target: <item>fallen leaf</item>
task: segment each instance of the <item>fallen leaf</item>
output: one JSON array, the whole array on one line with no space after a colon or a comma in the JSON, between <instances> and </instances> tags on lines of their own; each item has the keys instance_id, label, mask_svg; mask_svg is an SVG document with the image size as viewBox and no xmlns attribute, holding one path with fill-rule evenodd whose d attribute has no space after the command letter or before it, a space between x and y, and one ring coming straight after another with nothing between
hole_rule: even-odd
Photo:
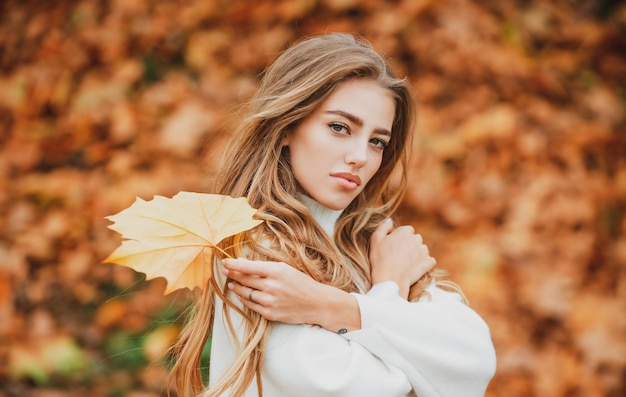
<instances>
[{"instance_id":1,"label":"fallen leaf","mask_svg":"<svg viewBox=\"0 0 626 397\"><path fill-rule=\"evenodd\" d=\"M100 328L107 328L119 324L122 319L128 315L128 305L126 301L119 299L112 299L100 305L94 316L93 323Z\"/></svg>"},{"instance_id":2,"label":"fallen leaf","mask_svg":"<svg viewBox=\"0 0 626 397\"><path fill-rule=\"evenodd\" d=\"M165 325L150 332L145 338L143 342L144 354L149 362L155 363L161 361L168 353L173 343L175 342L180 330L175 325Z\"/></svg>"},{"instance_id":3,"label":"fallen leaf","mask_svg":"<svg viewBox=\"0 0 626 397\"><path fill-rule=\"evenodd\" d=\"M187 192L181 192L170 199L162 196L155 196L152 201L145 201L139 198L131 206L117 214L105 218L115 222L109 227L122 235L126 239L104 262L122 265L146 274L147 279L163 277L167 280L165 295L178 289L187 288L192 290L196 287L203 289L207 282L212 276L212 255L214 248L224 253L216 245L224 239L253 228L263 221L253 219L256 210L248 204L246 198L233 198L228 196Z\"/></svg>"},{"instance_id":4,"label":"fallen leaf","mask_svg":"<svg viewBox=\"0 0 626 397\"><path fill-rule=\"evenodd\" d=\"M48 375L47 370L35 351L33 351L21 346L13 346L9 354L9 367L11 376L17 378L28 378L39 384L47 382L49 378Z\"/></svg>"},{"instance_id":5,"label":"fallen leaf","mask_svg":"<svg viewBox=\"0 0 626 397\"><path fill-rule=\"evenodd\" d=\"M55 374L68 375L72 374L80 376L81 372L86 370L90 364L87 356L84 352L72 338L62 335L56 335L44 339L40 339L30 344L22 344L11 346L8 357L9 361L9 371L10 375L16 378L26 378L31 380L38 384L43 384L49 382L51 374Z\"/></svg>"},{"instance_id":6,"label":"fallen leaf","mask_svg":"<svg viewBox=\"0 0 626 397\"><path fill-rule=\"evenodd\" d=\"M215 123L216 119L216 114L198 102L193 101L189 101L176 110L165 122L163 127L160 132L159 138L160 145L165 149L179 155L189 157L198 148L205 133L210 130Z\"/></svg>"}]
</instances>

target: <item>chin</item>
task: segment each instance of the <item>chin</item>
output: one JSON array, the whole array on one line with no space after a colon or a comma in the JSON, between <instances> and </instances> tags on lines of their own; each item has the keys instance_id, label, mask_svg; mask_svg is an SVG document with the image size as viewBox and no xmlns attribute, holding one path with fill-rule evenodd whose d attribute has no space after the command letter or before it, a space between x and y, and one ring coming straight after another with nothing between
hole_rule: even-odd
<instances>
[{"instance_id":1,"label":"chin","mask_svg":"<svg viewBox=\"0 0 626 397\"><path fill-rule=\"evenodd\" d=\"M318 192L318 194L312 195L307 193L303 193L311 198L321 205L331 210L338 211L342 211L349 206L356 196L353 197L349 195L343 194L339 194L336 192L331 192L328 194L319 194L322 192Z\"/></svg>"},{"instance_id":2,"label":"chin","mask_svg":"<svg viewBox=\"0 0 626 397\"><path fill-rule=\"evenodd\" d=\"M327 207L332 210L339 211L339 210L343 210L348 206L346 205L324 205Z\"/></svg>"},{"instance_id":3,"label":"chin","mask_svg":"<svg viewBox=\"0 0 626 397\"><path fill-rule=\"evenodd\" d=\"M345 200L325 200L323 201L318 201L320 204L332 210L344 210L349 205L352 200L346 202Z\"/></svg>"}]
</instances>

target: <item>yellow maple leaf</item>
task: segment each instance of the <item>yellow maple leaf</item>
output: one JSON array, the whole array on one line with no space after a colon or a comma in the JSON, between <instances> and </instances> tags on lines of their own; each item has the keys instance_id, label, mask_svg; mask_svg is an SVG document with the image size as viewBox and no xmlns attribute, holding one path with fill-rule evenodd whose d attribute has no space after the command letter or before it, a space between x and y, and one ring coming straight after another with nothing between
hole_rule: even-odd
<instances>
[{"instance_id":1,"label":"yellow maple leaf","mask_svg":"<svg viewBox=\"0 0 626 397\"><path fill-rule=\"evenodd\" d=\"M152 201L145 201L139 198L129 207L114 215L105 218L115 223L108 227L120 233L126 240L102 263L113 263L131 268L139 272L145 273L147 279L163 277L167 280L166 294L181 288L188 288L192 290L196 287L204 289L207 281L213 276L211 259L214 248L224 253L217 245L223 239L253 228L263 222L252 217L257 211L249 205L246 198L238 198L222 195L187 192L180 192L171 198L155 195Z\"/></svg>"}]
</instances>

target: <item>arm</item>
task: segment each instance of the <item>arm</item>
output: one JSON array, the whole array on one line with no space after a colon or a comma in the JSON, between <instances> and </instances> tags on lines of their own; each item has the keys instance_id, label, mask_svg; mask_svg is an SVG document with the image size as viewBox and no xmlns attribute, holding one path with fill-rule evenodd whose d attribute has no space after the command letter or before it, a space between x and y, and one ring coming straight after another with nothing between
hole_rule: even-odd
<instances>
[{"instance_id":1,"label":"arm","mask_svg":"<svg viewBox=\"0 0 626 397\"><path fill-rule=\"evenodd\" d=\"M224 267L223 274L237 282L231 282L227 285L236 295L244 305L254 310L269 320L292 324L315 324L334 332L344 329L348 331L360 329L361 325L360 314L356 298L352 295L344 291L315 281L307 275L284 263L274 262L254 261L242 258L236 259L227 259L222 262Z\"/></svg>"},{"instance_id":2,"label":"arm","mask_svg":"<svg viewBox=\"0 0 626 397\"><path fill-rule=\"evenodd\" d=\"M269 338L264 363L264 377L274 386L291 392L285 395L308 396L312 397L329 396L355 397L372 396L406 397L412 388L404 372L397 368L384 362L358 343L347 340L339 335L316 326L296 325L280 323L275 323Z\"/></svg>"},{"instance_id":3,"label":"arm","mask_svg":"<svg viewBox=\"0 0 626 397\"><path fill-rule=\"evenodd\" d=\"M392 376L387 371L400 369L419 397L482 396L495 370L495 352L487 325L473 310L463 303L459 294L444 291L432 285L427 288L431 298L409 303L398 295L398 287L393 281L376 284L366 295L350 294L358 303L361 329L341 335L355 344L345 346L333 339L325 340L328 336L341 339L338 335L317 327L310 327L301 325L277 324L272 339L278 341L278 350L269 349L280 356L279 351L303 357L318 357L311 360L320 364L313 370L307 368L304 360L295 362L302 365L289 368L295 382L306 373L332 377L332 373L348 373L359 372L360 363L368 363L367 354L363 356L362 348L388 366L387 370L379 368L386 376ZM280 333L291 329L297 336ZM350 386L342 383L341 388Z\"/></svg>"},{"instance_id":4,"label":"arm","mask_svg":"<svg viewBox=\"0 0 626 397\"><path fill-rule=\"evenodd\" d=\"M349 340L357 342L388 364L398 367L407 375L417 395L421 397L435 396L439 397L463 395L469 397L483 396L486 388L495 371L496 356L488 327L478 314L462 302L461 297L457 294L439 289L433 284L426 289L431 296L418 302L408 302L398 298L396 285L392 283L383 283L374 286L367 295L353 294L359 302L363 329L343 335Z\"/></svg>"},{"instance_id":5,"label":"arm","mask_svg":"<svg viewBox=\"0 0 626 397\"><path fill-rule=\"evenodd\" d=\"M333 396L358 397L370 395L396 397L406 397L412 388L405 374L398 369L383 362L357 343L352 342L335 333L314 326L273 323L265 349L265 356L262 368L263 390L265 395L314 397ZM231 310L230 315L233 322L235 335L233 336L221 313L224 304L217 298L212 337L210 380L216 382L235 360L237 348L236 340L242 340L243 336L241 326L244 320L237 311ZM254 382L246 395L256 395Z\"/></svg>"},{"instance_id":6,"label":"arm","mask_svg":"<svg viewBox=\"0 0 626 397\"><path fill-rule=\"evenodd\" d=\"M336 288L316 282L303 273L284 263L274 262L251 261L246 259L227 259L222 262L224 274L235 281L228 285L241 300L243 304L270 320L294 324L317 324L328 330L336 332L342 329L349 331L360 329L361 323L357 302L353 296ZM372 284L391 280L400 286L400 295L407 299L410 287L435 265L435 260L430 255L419 234L415 234L413 228L409 226L395 228L389 218L377 228L371 238Z\"/></svg>"},{"instance_id":7,"label":"arm","mask_svg":"<svg viewBox=\"0 0 626 397\"><path fill-rule=\"evenodd\" d=\"M347 333L345 337L360 344L387 363L402 369L407 376L415 391L420 397L435 396L439 397L463 395L469 397L483 396L486 388L495 371L495 352L488 327L476 312L464 303L460 295L437 288L434 283L427 288L430 298L426 297L417 302L406 302L410 284L401 279L408 276L413 280L419 279L425 272L420 273L416 266L406 266L397 274L399 258L388 255L395 252L403 252L397 245L397 240L391 238L400 228L387 235L379 229L372 235L370 255L374 287L365 295L353 294L358 301L361 317L361 330ZM420 244L422 264L429 258L427 246ZM413 232L410 228L409 235Z\"/></svg>"}]
</instances>

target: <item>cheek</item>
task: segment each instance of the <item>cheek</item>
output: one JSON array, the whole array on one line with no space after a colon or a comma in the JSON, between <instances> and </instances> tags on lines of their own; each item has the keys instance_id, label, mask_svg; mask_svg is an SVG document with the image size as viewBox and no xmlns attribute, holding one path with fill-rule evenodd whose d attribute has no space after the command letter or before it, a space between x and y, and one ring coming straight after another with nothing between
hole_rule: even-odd
<instances>
[{"instance_id":1,"label":"cheek","mask_svg":"<svg viewBox=\"0 0 626 397\"><path fill-rule=\"evenodd\" d=\"M380 168L382 164L382 155L381 155L376 158L372 159L371 161L368 165L366 173L367 178L367 182L369 182L378 171Z\"/></svg>"}]
</instances>

